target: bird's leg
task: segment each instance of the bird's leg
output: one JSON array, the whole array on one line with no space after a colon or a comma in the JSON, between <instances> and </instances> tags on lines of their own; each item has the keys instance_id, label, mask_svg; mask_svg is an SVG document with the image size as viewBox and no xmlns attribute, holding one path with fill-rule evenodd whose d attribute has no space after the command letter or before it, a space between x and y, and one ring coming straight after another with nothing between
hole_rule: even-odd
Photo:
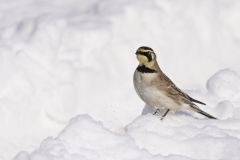
<instances>
[{"instance_id":1,"label":"bird's leg","mask_svg":"<svg viewBox=\"0 0 240 160\"><path fill-rule=\"evenodd\" d=\"M167 109L165 113L162 115L161 120L165 119L164 118L165 116L166 118L166 116L170 110L171 109Z\"/></svg>"},{"instance_id":2,"label":"bird's leg","mask_svg":"<svg viewBox=\"0 0 240 160\"><path fill-rule=\"evenodd\" d=\"M159 112L159 108L158 110L157 108L153 114L154 115L155 115Z\"/></svg>"}]
</instances>

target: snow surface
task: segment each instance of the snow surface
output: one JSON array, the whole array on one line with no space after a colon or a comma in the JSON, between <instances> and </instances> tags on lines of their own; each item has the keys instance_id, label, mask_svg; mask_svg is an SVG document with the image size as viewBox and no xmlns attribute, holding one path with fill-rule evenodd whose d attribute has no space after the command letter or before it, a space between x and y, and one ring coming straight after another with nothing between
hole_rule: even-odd
<instances>
[{"instance_id":1,"label":"snow surface","mask_svg":"<svg viewBox=\"0 0 240 160\"><path fill-rule=\"evenodd\" d=\"M240 35L240 1L234 0L184 0L180 1L176 0L105 0L101 1L93 0L70 0L66 1L54 0L0 0L0 138L0 159L33 160L60 159L152 159L240 159L240 137L240 67L239 63ZM161 67L174 82L192 96L208 104L200 107L221 119L216 121L206 119L200 115L186 111L180 111L174 115L169 115L164 121L160 121L158 117L150 115L148 108L144 109L144 104L137 96L132 85L132 77L137 64L134 53L138 47L144 45L150 46L156 51L158 60Z\"/></svg>"}]
</instances>

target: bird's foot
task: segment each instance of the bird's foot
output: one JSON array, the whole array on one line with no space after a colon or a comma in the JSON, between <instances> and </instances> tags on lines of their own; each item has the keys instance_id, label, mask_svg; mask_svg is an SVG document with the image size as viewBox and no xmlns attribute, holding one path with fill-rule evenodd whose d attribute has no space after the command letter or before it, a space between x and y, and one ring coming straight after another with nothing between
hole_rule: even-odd
<instances>
[{"instance_id":1,"label":"bird's foot","mask_svg":"<svg viewBox=\"0 0 240 160\"><path fill-rule=\"evenodd\" d=\"M152 114L155 115L159 113L159 109L156 109L154 113Z\"/></svg>"},{"instance_id":2,"label":"bird's foot","mask_svg":"<svg viewBox=\"0 0 240 160\"><path fill-rule=\"evenodd\" d=\"M166 111L162 116L160 120L163 120L165 118L163 117L167 117L166 116L170 110L171 109L167 109Z\"/></svg>"}]
</instances>

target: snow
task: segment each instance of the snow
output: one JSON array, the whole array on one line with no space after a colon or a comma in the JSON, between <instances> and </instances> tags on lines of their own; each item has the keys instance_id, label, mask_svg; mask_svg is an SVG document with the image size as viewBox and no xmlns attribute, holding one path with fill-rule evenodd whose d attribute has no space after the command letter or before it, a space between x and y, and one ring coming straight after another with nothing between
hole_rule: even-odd
<instances>
[{"instance_id":1,"label":"snow","mask_svg":"<svg viewBox=\"0 0 240 160\"><path fill-rule=\"evenodd\" d=\"M139 117L126 127L124 131L120 133L113 132L106 128L104 126L101 122L96 121L87 115L80 115L71 120L67 126L56 138L50 137L43 141L38 149L34 151L31 155L25 152L20 152L15 158L15 160L50 160L54 159L63 160L78 159L89 160L100 159L104 160L108 159L125 160L129 159L133 160L138 159L168 159L166 160L180 159L184 160L191 159L238 159L240 146L239 127L240 123L239 120L227 120L223 121L207 120L203 120L195 119L191 116L182 114L170 116L163 121L161 121L157 118L149 114L144 116Z\"/></svg>"},{"instance_id":2,"label":"snow","mask_svg":"<svg viewBox=\"0 0 240 160\"><path fill-rule=\"evenodd\" d=\"M216 73L208 80L207 85L208 90L212 92L214 94L222 98L231 99L235 97L240 96L238 95L240 92L240 86L235 84L240 84L240 77L237 73L233 71L228 69L224 69L224 70L219 71Z\"/></svg>"},{"instance_id":3,"label":"snow","mask_svg":"<svg viewBox=\"0 0 240 160\"><path fill-rule=\"evenodd\" d=\"M236 0L223 0L219 1L209 0L185 0L181 1L173 0L119 0L89 1L77 0L60 1L56 0L1 0L0 11L0 153L0 159L30 160L63 159L161 159L239 159L240 114L240 67L239 62L240 18L240 2ZM158 117L150 115L151 111L138 97L134 90L132 80L133 73L137 65L135 54L136 49L142 45L151 46L156 52L161 69L182 89L193 97L208 104L200 107L220 119L216 121L209 120L196 113L185 111L180 111L175 114L170 114L164 121L160 121Z\"/></svg>"},{"instance_id":4,"label":"snow","mask_svg":"<svg viewBox=\"0 0 240 160\"><path fill-rule=\"evenodd\" d=\"M136 145L133 139L126 133L122 134L117 134L106 129L101 123L94 120L87 115L83 115L77 117L73 119L63 131L59 134L58 138L47 138L41 145L38 151L34 151L30 158L27 153L23 152L18 155L15 159L37 159L70 159L85 159L89 160L94 159L117 159L115 160L130 159L134 160L137 159L163 159L164 157L160 155L153 156L144 149L139 149ZM168 159L175 159L173 155Z\"/></svg>"}]
</instances>

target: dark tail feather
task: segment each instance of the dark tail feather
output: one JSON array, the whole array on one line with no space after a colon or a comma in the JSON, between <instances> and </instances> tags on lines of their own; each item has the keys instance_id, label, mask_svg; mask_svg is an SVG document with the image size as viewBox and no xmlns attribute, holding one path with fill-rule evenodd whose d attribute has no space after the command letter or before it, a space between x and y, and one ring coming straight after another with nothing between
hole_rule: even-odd
<instances>
[{"instance_id":1,"label":"dark tail feather","mask_svg":"<svg viewBox=\"0 0 240 160\"><path fill-rule=\"evenodd\" d=\"M197 100L190 97L189 97L192 102L198 103L203 105L207 105L206 104L202 102Z\"/></svg>"},{"instance_id":2,"label":"dark tail feather","mask_svg":"<svg viewBox=\"0 0 240 160\"><path fill-rule=\"evenodd\" d=\"M192 107L190 108L197 112L211 119L217 119L217 118L209 114L202 110L197 106L194 104L190 105Z\"/></svg>"}]
</instances>

